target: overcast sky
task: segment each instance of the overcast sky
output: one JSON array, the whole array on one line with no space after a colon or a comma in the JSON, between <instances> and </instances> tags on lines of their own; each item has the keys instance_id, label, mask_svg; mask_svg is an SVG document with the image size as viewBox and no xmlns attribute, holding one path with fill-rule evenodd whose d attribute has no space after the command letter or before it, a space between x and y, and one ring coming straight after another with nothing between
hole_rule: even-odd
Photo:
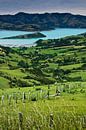
<instances>
[{"instance_id":1,"label":"overcast sky","mask_svg":"<svg viewBox=\"0 0 86 130\"><path fill-rule=\"evenodd\" d=\"M14 14L18 12L36 13L39 12L37 13L50 12L70 12L76 14L81 14L86 15L86 0L0 0L0 14Z\"/></svg>"}]
</instances>

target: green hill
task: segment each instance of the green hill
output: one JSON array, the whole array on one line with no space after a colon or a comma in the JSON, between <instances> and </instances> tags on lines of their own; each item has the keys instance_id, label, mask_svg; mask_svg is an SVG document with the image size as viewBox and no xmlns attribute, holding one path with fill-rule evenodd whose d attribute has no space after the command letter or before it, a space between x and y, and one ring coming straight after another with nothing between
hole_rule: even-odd
<instances>
[{"instance_id":1,"label":"green hill","mask_svg":"<svg viewBox=\"0 0 86 130\"><path fill-rule=\"evenodd\" d=\"M81 34L83 35L72 36L59 39L49 40L39 40L36 47L29 47L31 48L24 47L18 48L0 47L0 82L1 82L0 86L2 89L2 85L4 87L6 83L6 87L28 87L36 85L55 84L53 83L57 82L80 82L78 81L86 82L86 36L85 34Z\"/></svg>"}]
</instances>

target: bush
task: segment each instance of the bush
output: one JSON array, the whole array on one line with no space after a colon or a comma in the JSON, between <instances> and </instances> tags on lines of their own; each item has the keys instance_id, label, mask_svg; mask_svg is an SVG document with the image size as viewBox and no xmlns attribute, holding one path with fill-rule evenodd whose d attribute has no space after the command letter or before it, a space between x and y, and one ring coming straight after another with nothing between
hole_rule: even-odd
<instances>
[{"instance_id":1,"label":"bush","mask_svg":"<svg viewBox=\"0 0 86 130\"><path fill-rule=\"evenodd\" d=\"M31 97L31 101L37 101L37 98L35 97Z\"/></svg>"},{"instance_id":2,"label":"bush","mask_svg":"<svg viewBox=\"0 0 86 130\"><path fill-rule=\"evenodd\" d=\"M19 60L18 66L22 67L23 68L28 68L29 67L28 63L23 60L21 60L20 62Z\"/></svg>"}]
</instances>

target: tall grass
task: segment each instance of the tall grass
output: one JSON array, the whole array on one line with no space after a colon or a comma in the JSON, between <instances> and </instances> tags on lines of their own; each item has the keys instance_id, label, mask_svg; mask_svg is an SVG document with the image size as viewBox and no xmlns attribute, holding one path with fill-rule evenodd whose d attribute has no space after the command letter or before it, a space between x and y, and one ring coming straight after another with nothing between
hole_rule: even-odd
<instances>
[{"instance_id":1,"label":"tall grass","mask_svg":"<svg viewBox=\"0 0 86 130\"><path fill-rule=\"evenodd\" d=\"M61 91L63 87L63 90L60 96L54 97L56 96L50 96L55 94L55 91L58 85L54 86L55 87L50 87L50 89L46 86L44 89L41 87L43 90L47 90L45 91L40 91L40 89L34 88L30 90L30 88L28 91L28 88L22 89L17 89L17 88L13 90L14 89L7 91L1 91L0 95L1 95L0 115L0 130L85 130L86 128L86 104L85 106L86 100L86 91L85 86L79 85L73 85L73 83L70 87L70 92L69 89L68 84L63 84L65 85L61 85ZM49 91L50 97L44 98L48 91ZM2 95L4 95L4 100L2 103ZM37 100L32 100L33 98L33 96L37 98ZM64 87L66 87L65 90L64 92ZM85 90L83 91L81 91L81 89ZM16 93L14 93L15 91L16 89ZM10 99L9 101L9 97L10 95ZM17 101L16 103L16 99L17 97Z\"/></svg>"}]
</instances>

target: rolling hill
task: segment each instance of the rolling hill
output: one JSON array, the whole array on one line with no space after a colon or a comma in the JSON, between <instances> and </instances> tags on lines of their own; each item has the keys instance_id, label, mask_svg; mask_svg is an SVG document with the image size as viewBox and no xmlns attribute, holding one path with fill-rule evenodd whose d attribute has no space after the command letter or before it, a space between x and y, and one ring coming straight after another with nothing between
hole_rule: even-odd
<instances>
[{"instance_id":1,"label":"rolling hill","mask_svg":"<svg viewBox=\"0 0 86 130\"><path fill-rule=\"evenodd\" d=\"M56 82L86 82L86 37L85 32L84 34L73 36L71 36L59 39L49 40L40 40L37 42L37 46L28 48L27 47L15 48L3 47L2 45L0 48L0 80L1 84L0 86L13 87L28 87L36 85L42 85L53 84Z\"/></svg>"}]
</instances>

